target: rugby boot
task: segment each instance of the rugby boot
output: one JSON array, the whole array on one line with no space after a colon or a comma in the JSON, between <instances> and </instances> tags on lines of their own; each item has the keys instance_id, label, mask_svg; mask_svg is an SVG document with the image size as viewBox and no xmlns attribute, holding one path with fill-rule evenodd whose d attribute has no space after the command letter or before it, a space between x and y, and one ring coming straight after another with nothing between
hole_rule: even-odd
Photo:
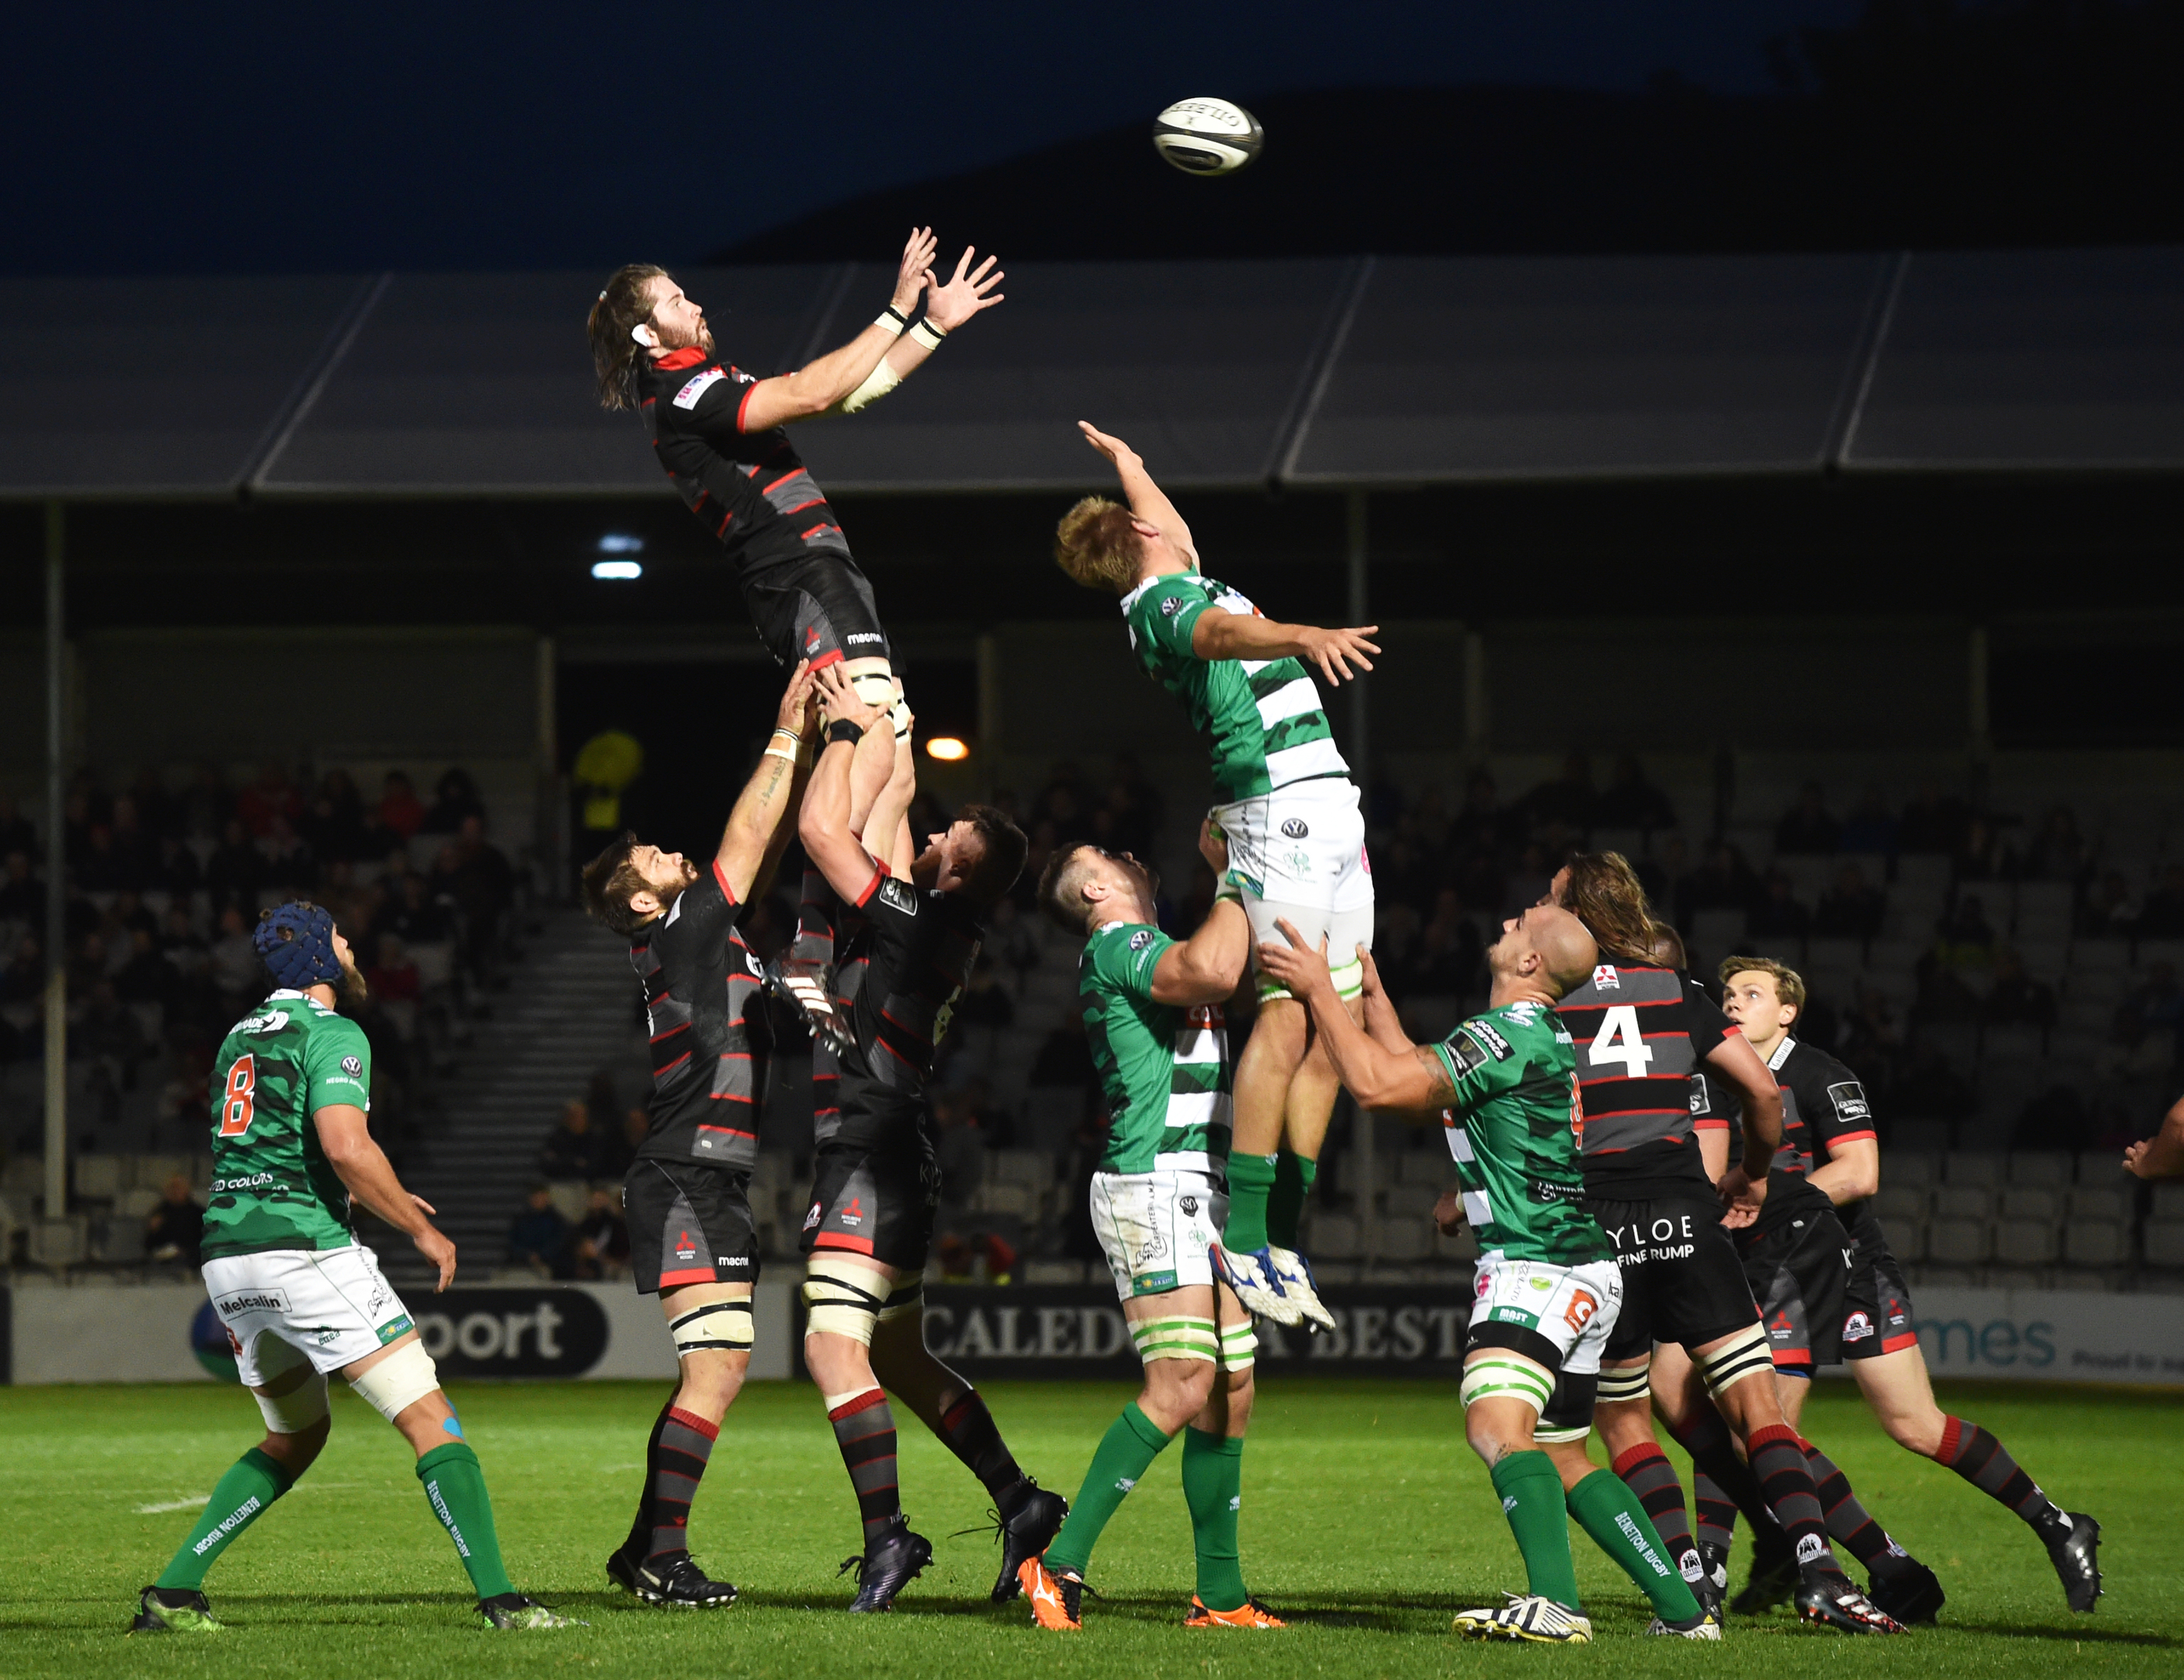
<instances>
[{"instance_id":1,"label":"rugby boot","mask_svg":"<svg viewBox=\"0 0 2184 1680\"><path fill-rule=\"evenodd\" d=\"M1026 1559L1018 1571L1019 1585L1030 1607L1036 1627L1057 1631L1082 1630L1081 1600L1084 1588L1082 1577L1071 1572L1050 1572L1040 1556Z\"/></svg>"},{"instance_id":2,"label":"rugby boot","mask_svg":"<svg viewBox=\"0 0 2184 1680\"><path fill-rule=\"evenodd\" d=\"M761 971L762 985L766 993L791 1005L811 1037L823 1041L839 1055L850 1049L854 1043L847 1024L836 1007L833 998L833 971L830 965L793 959L785 954L767 960Z\"/></svg>"},{"instance_id":3,"label":"rugby boot","mask_svg":"<svg viewBox=\"0 0 2184 1680\"><path fill-rule=\"evenodd\" d=\"M889 1610L900 1590L919 1574L933 1557L929 1541L907 1528L906 1518L898 1514L876 1539L868 1544L864 1553L844 1560L837 1574L855 1572L860 1589L849 1608L853 1613L876 1613Z\"/></svg>"},{"instance_id":4,"label":"rugby boot","mask_svg":"<svg viewBox=\"0 0 2184 1680\"><path fill-rule=\"evenodd\" d=\"M212 1616L207 1599L200 1590L146 1587L140 1592L140 1608L131 1626L131 1632L199 1633L225 1631L226 1627Z\"/></svg>"},{"instance_id":5,"label":"rugby boot","mask_svg":"<svg viewBox=\"0 0 2184 1680\"><path fill-rule=\"evenodd\" d=\"M1451 1631L1459 1636L1476 1638L1589 1644L1592 1638L1591 1623L1585 1616L1542 1596L1505 1594L1507 1602L1499 1609L1481 1608L1461 1612L1452 1620Z\"/></svg>"},{"instance_id":6,"label":"rugby boot","mask_svg":"<svg viewBox=\"0 0 2184 1680\"><path fill-rule=\"evenodd\" d=\"M1217 1245L1210 1251L1217 1271L1249 1314L1291 1328L1302 1323L1304 1316L1301 1307L1285 1296L1274 1276L1270 1250L1263 1248L1251 1253L1241 1253Z\"/></svg>"},{"instance_id":7,"label":"rugby boot","mask_svg":"<svg viewBox=\"0 0 2184 1680\"><path fill-rule=\"evenodd\" d=\"M1334 1332L1338 1327L1337 1321L1319 1298L1309 1263L1300 1252L1272 1246L1263 1252L1269 1262L1268 1269L1281 1295L1297 1307L1303 1320L1314 1331Z\"/></svg>"},{"instance_id":8,"label":"rugby boot","mask_svg":"<svg viewBox=\"0 0 2184 1680\"><path fill-rule=\"evenodd\" d=\"M561 1616L521 1593L512 1592L479 1601L477 1608L494 1629L506 1631L556 1629L589 1625L576 1619Z\"/></svg>"},{"instance_id":9,"label":"rugby boot","mask_svg":"<svg viewBox=\"0 0 2184 1680\"><path fill-rule=\"evenodd\" d=\"M1947 1598L1936 1575L1917 1559L1886 1559L1887 1568L1871 1571L1867 1598L1875 1608L1906 1627L1932 1624Z\"/></svg>"},{"instance_id":10,"label":"rugby boot","mask_svg":"<svg viewBox=\"0 0 2184 1680\"><path fill-rule=\"evenodd\" d=\"M2100 1525L2089 1516L2081 1513L2064 1513L2067 1527L2059 1523L2042 1531L2052 1562L2063 1585L2070 1610L2091 1614L2103 1590L2097 1557L2101 1533Z\"/></svg>"},{"instance_id":11,"label":"rugby boot","mask_svg":"<svg viewBox=\"0 0 2184 1680\"><path fill-rule=\"evenodd\" d=\"M1195 1594L1183 1626L1191 1628L1234 1627L1257 1629L1281 1629L1287 1626L1254 1597L1248 1597L1245 1605L1233 1610L1222 1611L1212 1610Z\"/></svg>"},{"instance_id":12,"label":"rugby boot","mask_svg":"<svg viewBox=\"0 0 2184 1680\"><path fill-rule=\"evenodd\" d=\"M1673 1622L1656 1616L1646 1629L1646 1635L1659 1637L1677 1637L1688 1639L1719 1642L1723 1636L1719 1620L1712 1613L1702 1610L1700 1616L1688 1622Z\"/></svg>"},{"instance_id":13,"label":"rugby boot","mask_svg":"<svg viewBox=\"0 0 2184 1680\"><path fill-rule=\"evenodd\" d=\"M1730 1549L1702 1541L1695 1547L1700 1565L1698 1577L1686 1581L1702 1606L1719 1621L1724 1618L1727 1593Z\"/></svg>"},{"instance_id":14,"label":"rugby boot","mask_svg":"<svg viewBox=\"0 0 2184 1680\"><path fill-rule=\"evenodd\" d=\"M1801 1572L1794 1554L1777 1529L1768 1535L1755 1535L1752 1560L1746 1587L1730 1601L1729 1608L1735 1614L1750 1616L1763 1615L1791 1600L1797 1588Z\"/></svg>"},{"instance_id":15,"label":"rugby boot","mask_svg":"<svg viewBox=\"0 0 2184 1680\"><path fill-rule=\"evenodd\" d=\"M737 1588L730 1583L710 1580L687 1552L666 1555L656 1560L645 1560L627 1546L609 1557L604 1566L610 1577L645 1603L678 1607L709 1607L733 1605L738 1595Z\"/></svg>"},{"instance_id":16,"label":"rugby boot","mask_svg":"<svg viewBox=\"0 0 2184 1680\"><path fill-rule=\"evenodd\" d=\"M1796 1612L1801 1622L1855 1634L1894 1634L1907 1631L1903 1625L1880 1610L1838 1571L1818 1564L1806 1568L1793 1594Z\"/></svg>"},{"instance_id":17,"label":"rugby boot","mask_svg":"<svg viewBox=\"0 0 2184 1680\"><path fill-rule=\"evenodd\" d=\"M1067 1500L1057 1493L1040 1488L1031 1477L1023 1478L1028 1491L1012 1516L1004 1520L995 1512L999 1538L1004 1552L1000 1572L990 1594L994 1603L1006 1603L1020 1591L1019 1572L1027 1560L1038 1558L1059 1530L1069 1510Z\"/></svg>"}]
</instances>

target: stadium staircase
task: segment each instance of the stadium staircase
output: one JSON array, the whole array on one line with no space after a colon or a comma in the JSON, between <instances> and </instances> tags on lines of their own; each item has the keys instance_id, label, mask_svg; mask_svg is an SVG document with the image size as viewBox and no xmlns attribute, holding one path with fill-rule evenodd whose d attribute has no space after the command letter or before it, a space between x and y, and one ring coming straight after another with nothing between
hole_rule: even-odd
<instances>
[{"instance_id":1,"label":"stadium staircase","mask_svg":"<svg viewBox=\"0 0 2184 1680\"><path fill-rule=\"evenodd\" d=\"M537 1176L537 1151L569 1099L582 1096L593 1073L628 1051L636 1035L636 987L623 943L571 908L546 910L541 931L525 940L525 957L510 969L508 989L491 995L492 1017L480 1021L458 1072L440 1091L441 1118L406 1177L412 1189L438 1210L437 1224L457 1244L463 1282L480 1284L502 1262L509 1225ZM423 1262L407 1242L382 1230L375 1244L397 1282L424 1276Z\"/></svg>"}]
</instances>

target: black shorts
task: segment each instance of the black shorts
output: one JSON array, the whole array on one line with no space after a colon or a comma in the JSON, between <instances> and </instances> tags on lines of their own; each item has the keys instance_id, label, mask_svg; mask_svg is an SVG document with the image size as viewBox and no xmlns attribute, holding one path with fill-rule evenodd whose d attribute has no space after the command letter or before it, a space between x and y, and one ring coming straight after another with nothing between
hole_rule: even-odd
<instances>
[{"instance_id":1,"label":"black shorts","mask_svg":"<svg viewBox=\"0 0 2184 1680\"><path fill-rule=\"evenodd\" d=\"M1848 1277L1841 1341L1841 1357L1847 1360L1878 1357L1919 1345L1908 1286L1900 1266L1885 1243L1870 1238L1857 1243Z\"/></svg>"},{"instance_id":2,"label":"black shorts","mask_svg":"<svg viewBox=\"0 0 2184 1680\"><path fill-rule=\"evenodd\" d=\"M900 1143L882 1147L832 1143L820 1146L815 1160L813 1191L801 1234L801 1251L828 1250L866 1256L882 1265L905 1271L921 1271L929 1256L933 1238L940 1181L937 1156L930 1141L922 1132Z\"/></svg>"},{"instance_id":3,"label":"black shorts","mask_svg":"<svg viewBox=\"0 0 2184 1680\"><path fill-rule=\"evenodd\" d=\"M1649 1354L1654 1342L1678 1343L1692 1350L1747 1327L1758 1320L1758 1310L1730 1233L1721 1227L1719 1204L1695 1196L1626 1201L1586 1198L1584 1205L1604 1230L1616 1254L1624 1291L1622 1307L1602 1358L1612 1364Z\"/></svg>"},{"instance_id":4,"label":"black shorts","mask_svg":"<svg viewBox=\"0 0 2184 1680\"><path fill-rule=\"evenodd\" d=\"M631 1165L624 1186L624 1216L629 1236L632 1268L638 1293L647 1294L694 1283L719 1282L755 1283L759 1272L758 1244L748 1197L750 1172L704 1164L640 1158Z\"/></svg>"},{"instance_id":5,"label":"black shorts","mask_svg":"<svg viewBox=\"0 0 2184 1680\"><path fill-rule=\"evenodd\" d=\"M837 659L891 658L889 644L878 617L873 592L868 580L851 559L837 552L820 550L802 559L766 568L742 581L743 594L762 643L784 669L806 659L818 665Z\"/></svg>"},{"instance_id":6,"label":"black shorts","mask_svg":"<svg viewBox=\"0 0 2184 1680\"><path fill-rule=\"evenodd\" d=\"M1837 1365L1842 1357L1841 1333L1853 1246L1838 1219L1830 1210L1809 1209L1758 1235L1738 1232L1746 1279L1758 1305L1775 1369L1791 1375L1809 1375L1815 1366Z\"/></svg>"}]
</instances>

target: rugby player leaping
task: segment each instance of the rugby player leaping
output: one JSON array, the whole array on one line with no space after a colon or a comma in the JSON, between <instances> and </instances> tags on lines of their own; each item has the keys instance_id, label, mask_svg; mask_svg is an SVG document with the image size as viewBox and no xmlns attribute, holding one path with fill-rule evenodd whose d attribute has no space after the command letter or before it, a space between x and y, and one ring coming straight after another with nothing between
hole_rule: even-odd
<instances>
[{"instance_id":1,"label":"rugby player leaping","mask_svg":"<svg viewBox=\"0 0 2184 1680\"><path fill-rule=\"evenodd\" d=\"M908 238L889 307L849 342L794 372L758 378L719 356L703 310L660 266L628 264L610 275L588 316L588 331L603 406L644 412L653 426L655 453L686 504L727 550L760 640L784 670L804 660L815 670L838 662L866 701L885 710L900 698L871 585L853 559L841 525L783 428L825 413L855 413L885 395L926 360L950 331L1003 299L993 256L972 267L974 252L967 248L944 284L931 267L937 241L922 227ZM794 958L777 981L816 1028L839 1039L824 967L832 956L831 903L815 875L806 875L804 923ZM923 318L909 322L923 291Z\"/></svg>"},{"instance_id":2,"label":"rugby player leaping","mask_svg":"<svg viewBox=\"0 0 2184 1680\"><path fill-rule=\"evenodd\" d=\"M1371 667L1373 626L1336 630L1273 622L1237 592L1201 576L1189 528L1127 444L1080 421L1088 442L1115 465L1128 507L1095 496L1077 503L1057 527L1056 564L1079 585L1117 592L1140 666L1183 702L1193 724L1211 737L1219 804L1211 815L1228 844L1228 880L1239 890L1258 946L1274 942L1279 917L1340 954L1371 948L1374 900L1357 791L1334 740L1307 661L1333 684ZM1228 1214L1220 1248L1225 1276L1248 1310L1281 1324L1334 1327L1296 1249L1295 1217L1312 1182L1339 1084L1299 1000L1261 967L1258 1016L1235 1069ZM1351 957L1335 970L1335 987L1357 1015L1362 968Z\"/></svg>"}]
</instances>

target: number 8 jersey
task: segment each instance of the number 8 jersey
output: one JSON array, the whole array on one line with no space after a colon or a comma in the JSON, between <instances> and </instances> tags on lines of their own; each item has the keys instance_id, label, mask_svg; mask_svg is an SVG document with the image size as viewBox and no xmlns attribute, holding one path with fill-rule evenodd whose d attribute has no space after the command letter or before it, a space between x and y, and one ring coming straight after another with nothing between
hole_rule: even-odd
<instances>
[{"instance_id":1,"label":"number 8 jersey","mask_svg":"<svg viewBox=\"0 0 2184 1680\"><path fill-rule=\"evenodd\" d=\"M369 1110L370 1050L360 1026L299 991L281 988L232 1028L218 1051L210 1082L213 1175L201 1250L207 1260L278 1249L327 1250L355 1243L348 1191L325 1154L312 1117L319 1109L340 1104Z\"/></svg>"},{"instance_id":2,"label":"number 8 jersey","mask_svg":"<svg viewBox=\"0 0 2184 1680\"><path fill-rule=\"evenodd\" d=\"M1586 1190L1594 1197L1632 1201L1691 1193L1711 1198L1713 1190L1699 1159L1691 1102L1692 1075L1712 1051L1737 1029L1702 990L1682 974L1663 967L1602 962L1590 981L1560 999L1555 1010L1573 1036L1583 1112L1582 1142Z\"/></svg>"}]
</instances>

